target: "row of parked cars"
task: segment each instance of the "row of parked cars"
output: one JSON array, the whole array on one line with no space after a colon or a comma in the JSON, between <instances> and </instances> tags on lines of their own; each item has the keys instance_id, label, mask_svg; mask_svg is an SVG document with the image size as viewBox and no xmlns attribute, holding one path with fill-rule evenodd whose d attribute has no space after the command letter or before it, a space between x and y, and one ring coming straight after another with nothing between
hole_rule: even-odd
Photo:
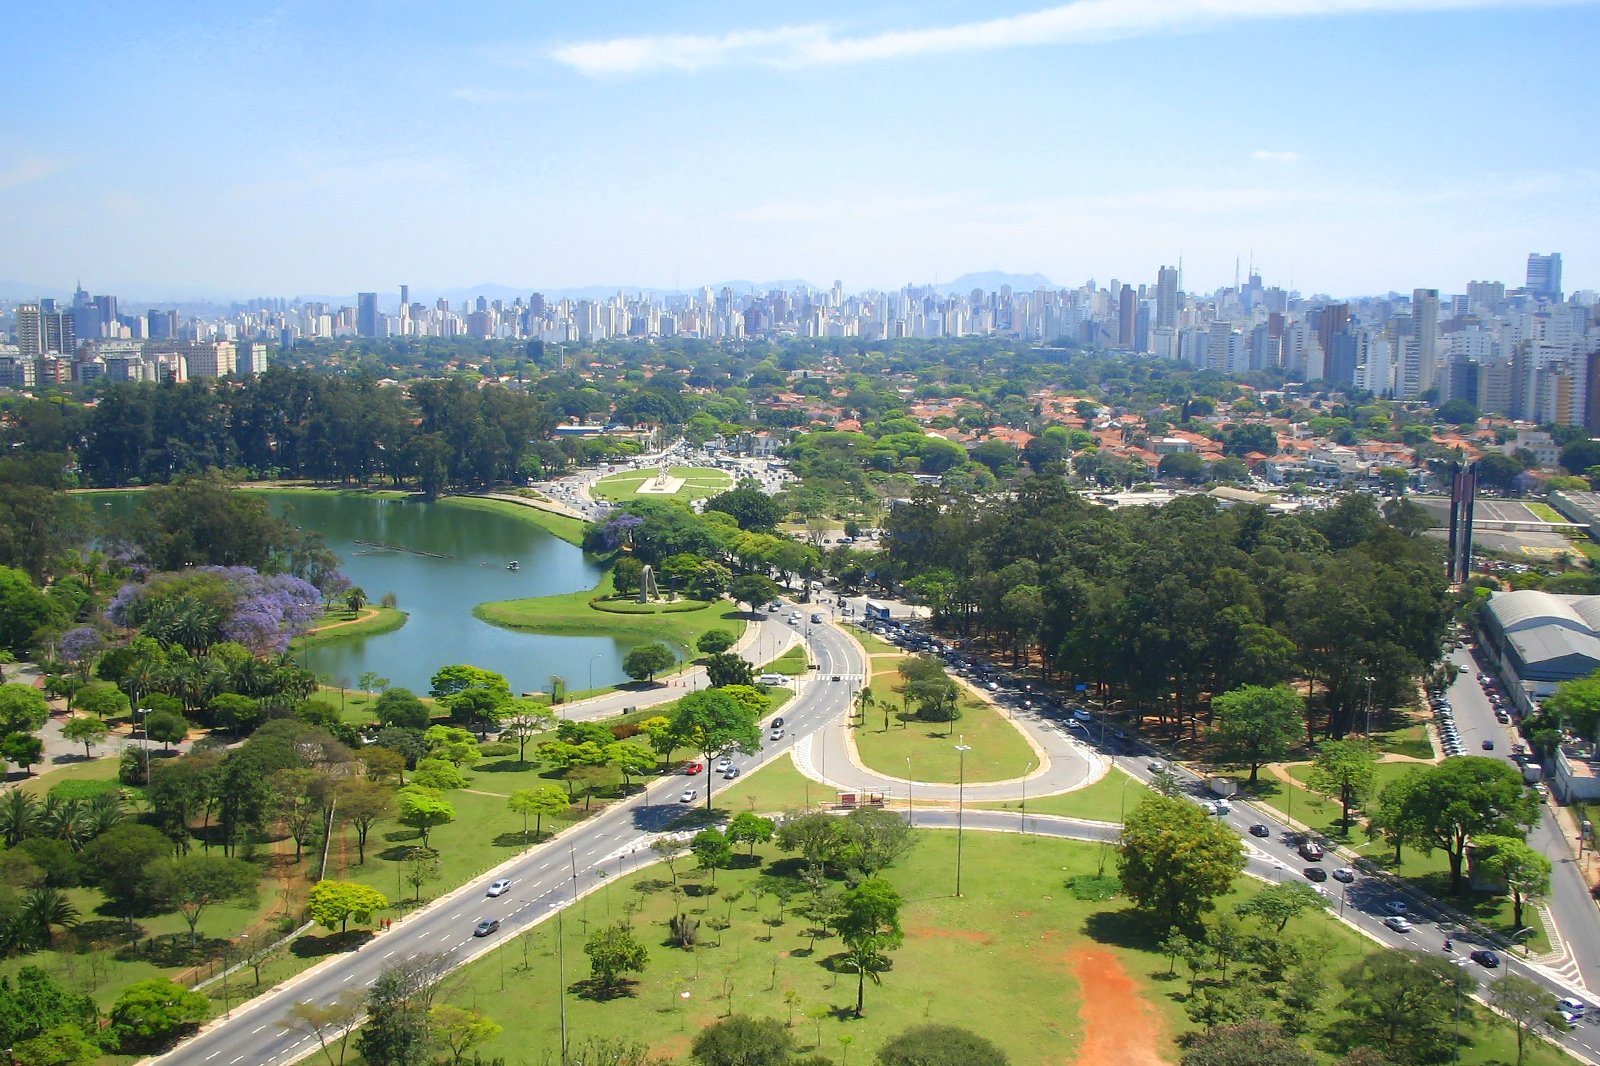
<instances>
[{"instance_id":1,"label":"row of parked cars","mask_svg":"<svg viewBox=\"0 0 1600 1066\"><path fill-rule=\"evenodd\" d=\"M1466 753L1455 721L1453 708L1447 696L1441 691L1432 693L1429 698L1436 718L1441 741L1447 756L1458 756Z\"/></svg>"}]
</instances>

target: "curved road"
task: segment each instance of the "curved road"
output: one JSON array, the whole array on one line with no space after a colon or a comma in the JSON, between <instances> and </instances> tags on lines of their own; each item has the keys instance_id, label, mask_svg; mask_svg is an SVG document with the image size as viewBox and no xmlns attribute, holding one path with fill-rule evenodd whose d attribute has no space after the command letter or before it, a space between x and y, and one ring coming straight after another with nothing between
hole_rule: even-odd
<instances>
[{"instance_id":1,"label":"curved road","mask_svg":"<svg viewBox=\"0 0 1600 1066\"><path fill-rule=\"evenodd\" d=\"M365 989L389 962L428 952L445 952L456 966L471 961L613 877L649 863L655 857L647 845L681 813L685 777L659 779L641 793L415 912L357 952L336 956L214 1022L157 1061L208 1066L281 1066L318 1051L315 1039L281 1028L289 1009L297 1002L329 1003L345 991ZM784 709L786 731L757 755L734 760L746 773L802 745L846 713L856 688L844 679L862 675L866 667L856 643L830 626L813 626L807 635L819 669ZM1460 957L1477 946L1459 930L1434 923L1429 900L1408 898L1414 927L1401 933L1382 925L1384 907L1402 895L1388 880L1361 877L1351 884L1327 883L1329 902L1339 919L1378 943L1398 948L1440 951L1446 934L1453 936ZM1026 832L1093 841L1114 841L1120 829L1115 824L986 810L916 810L913 819L917 827ZM1268 809L1239 804L1220 819L1245 839L1250 874L1268 880L1299 880L1304 862L1295 854L1296 837ZM1499 970L1472 969L1487 982L1506 972L1522 972L1559 996L1575 994L1556 974L1502 954L1506 964ZM1584 1061L1597 1062L1599 1042L1582 1025L1558 1038L1564 1048ZM1123 771L1148 782L1150 760L1141 754L1101 753ZM512 890L495 900L482 895L488 882L498 876L512 879ZM493 917L501 920L500 932L479 940L470 934L478 920ZM1201 780L1184 772L1182 779L1193 799L1202 797ZM819 758L817 770L825 780L843 772L836 767L831 776ZM717 784L708 774L696 780L696 790ZM1265 838L1249 834L1252 823L1267 826ZM803 766L809 752L799 751L796 758ZM1332 855L1320 865L1336 866Z\"/></svg>"}]
</instances>

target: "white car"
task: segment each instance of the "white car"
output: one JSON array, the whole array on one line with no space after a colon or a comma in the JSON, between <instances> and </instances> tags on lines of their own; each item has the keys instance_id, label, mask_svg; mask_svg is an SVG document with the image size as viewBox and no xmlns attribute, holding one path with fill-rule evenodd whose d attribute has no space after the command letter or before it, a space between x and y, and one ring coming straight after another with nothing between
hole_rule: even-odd
<instances>
[{"instance_id":1,"label":"white car","mask_svg":"<svg viewBox=\"0 0 1600 1066\"><path fill-rule=\"evenodd\" d=\"M684 789L684 791L679 798L679 803L690 803L695 802L698 798L698 789L694 788Z\"/></svg>"},{"instance_id":2,"label":"white car","mask_svg":"<svg viewBox=\"0 0 1600 1066\"><path fill-rule=\"evenodd\" d=\"M1413 926L1404 916L1393 915L1384 919L1383 924L1394 931L1404 933L1411 931Z\"/></svg>"},{"instance_id":3,"label":"white car","mask_svg":"<svg viewBox=\"0 0 1600 1066\"><path fill-rule=\"evenodd\" d=\"M511 880L503 878L495 881L488 888L486 895L490 897L497 897L508 891L512 884Z\"/></svg>"},{"instance_id":4,"label":"white car","mask_svg":"<svg viewBox=\"0 0 1600 1066\"><path fill-rule=\"evenodd\" d=\"M1584 1001L1571 997L1566 997L1558 1000L1558 1008L1564 1013L1577 1017L1581 1017L1586 1013L1588 1006Z\"/></svg>"},{"instance_id":5,"label":"white car","mask_svg":"<svg viewBox=\"0 0 1600 1066\"><path fill-rule=\"evenodd\" d=\"M1407 914L1409 910L1408 904L1404 900L1395 899L1386 901L1382 906L1383 910L1390 915L1395 916L1403 916Z\"/></svg>"},{"instance_id":6,"label":"white car","mask_svg":"<svg viewBox=\"0 0 1600 1066\"><path fill-rule=\"evenodd\" d=\"M1088 722L1092 721L1092 715L1087 711L1081 708L1075 708L1072 713L1073 717L1080 722Z\"/></svg>"}]
</instances>

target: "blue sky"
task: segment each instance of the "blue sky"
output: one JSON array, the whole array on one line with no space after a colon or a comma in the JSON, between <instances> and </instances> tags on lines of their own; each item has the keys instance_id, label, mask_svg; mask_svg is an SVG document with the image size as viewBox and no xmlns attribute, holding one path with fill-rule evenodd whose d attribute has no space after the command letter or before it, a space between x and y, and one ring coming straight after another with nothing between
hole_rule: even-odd
<instances>
[{"instance_id":1,"label":"blue sky","mask_svg":"<svg viewBox=\"0 0 1600 1066\"><path fill-rule=\"evenodd\" d=\"M452 4L348 1L264 6L206 3L57 5L31 48L10 48L0 78L0 278L158 295L206 290L273 295L452 288L487 282L547 289L590 284L689 286L731 279L797 278L855 289L944 280L972 270L1037 271L1062 284L1153 281L1158 266L1182 256L1190 289L1232 283L1235 257L1253 258L1269 282L1343 295L1432 287L1456 293L1478 278L1519 283L1528 251L1563 251L1567 290L1600 285L1600 150L1592 133L1600 4L1487 0L960 0L769 3Z\"/></svg>"}]
</instances>

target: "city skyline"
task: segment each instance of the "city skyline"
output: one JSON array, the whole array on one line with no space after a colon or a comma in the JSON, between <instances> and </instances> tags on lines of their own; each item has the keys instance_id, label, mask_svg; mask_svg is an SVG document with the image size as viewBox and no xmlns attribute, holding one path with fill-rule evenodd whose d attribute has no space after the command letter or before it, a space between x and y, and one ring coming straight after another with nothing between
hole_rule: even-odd
<instances>
[{"instance_id":1,"label":"city skyline","mask_svg":"<svg viewBox=\"0 0 1600 1066\"><path fill-rule=\"evenodd\" d=\"M1567 291L1596 286L1589 248L1600 245L1600 153L1584 137L1563 135L1563 116L1596 87L1584 44L1600 26L1595 3L1504 0L1143 0L987 5L951 0L919 9L827 3L729 15L714 4L613 5L605 11L350 5L324 12L291 2L243 16L198 5L147 12L67 9L52 16L52 40L70 41L79 62L61 65L50 50L19 50L0 113L13 135L0 141L0 225L9 236L0 276L36 289L122 291L158 298L357 293L408 279L418 292L500 285L532 291L582 287L687 289L737 278L890 290L987 270L1042 274L1058 285L1154 280L1158 266L1183 260L1191 292L1231 285L1236 261L1298 291L1351 297L1424 287L1460 293L1474 279L1518 280L1528 250L1565 249Z\"/></svg>"}]
</instances>

